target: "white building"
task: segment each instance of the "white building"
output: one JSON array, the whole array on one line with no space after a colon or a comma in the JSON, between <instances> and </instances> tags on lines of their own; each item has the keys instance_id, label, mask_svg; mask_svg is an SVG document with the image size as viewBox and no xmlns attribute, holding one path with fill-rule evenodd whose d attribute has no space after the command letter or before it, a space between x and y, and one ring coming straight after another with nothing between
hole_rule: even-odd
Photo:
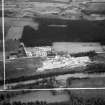
<instances>
[{"instance_id":1,"label":"white building","mask_svg":"<svg viewBox=\"0 0 105 105\"><path fill-rule=\"evenodd\" d=\"M44 46L46 47L29 47L25 48L27 56L31 56L42 57L46 57L47 56L47 52L52 50L53 49L49 46Z\"/></svg>"}]
</instances>

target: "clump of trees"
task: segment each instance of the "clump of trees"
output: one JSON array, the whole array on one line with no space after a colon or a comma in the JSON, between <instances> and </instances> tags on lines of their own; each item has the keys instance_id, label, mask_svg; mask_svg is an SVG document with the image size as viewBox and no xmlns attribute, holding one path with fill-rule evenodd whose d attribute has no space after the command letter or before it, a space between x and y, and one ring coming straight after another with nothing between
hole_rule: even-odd
<instances>
[{"instance_id":1,"label":"clump of trees","mask_svg":"<svg viewBox=\"0 0 105 105\"><path fill-rule=\"evenodd\" d=\"M1 104L0 105L105 105L105 100L101 98L96 99L96 98L87 99L77 98L79 97L74 97L72 100L72 102L64 102L56 103L58 102L51 103L45 102L47 101L43 101L29 102L20 102L22 101L14 102L10 102L12 103L8 102L4 102Z\"/></svg>"},{"instance_id":2,"label":"clump of trees","mask_svg":"<svg viewBox=\"0 0 105 105\"><path fill-rule=\"evenodd\" d=\"M72 104L70 105L104 105L105 104L105 100L101 98L94 98L88 99L84 99L80 97L81 98L75 97L72 99Z\"/></svg>"},{"instance_id":3,"label":"clump of trees","mask_svg":"<svg viewBox=\"0 0 105 105\"><path fill-rule=\"evenodd\" d=\"M0 105L70 105L70 103L64 102L56 103L58 102L51 103L45 102L47 101L43 101L29 102L23 102L19 101L9 102L4 101L6 102L4 102L1 104Z\"/></svg>"},{"instance_id":4,"label":"clump of trees","mask_svg":"<svg viewBox=\"0 0 105 105\"><path fill-rule=\"evenodd\" d=\"M75 54L71 54L71 56L78 57L86 56L93 57L97 55L98 54L94 51L90 51L88 52L82 52Z\"/></svg>"},{"instance_id":5,"label":"clump of trees","mask_svg":"<svg viewBox=\"0 0 105 105\"><path fill-rule=\"evenodd\" d=\"M69 92L70 97L70 101L64 102L57 102L49 103L46 101L37 101L33 102L29 101L31 102L27 102L15 101L11 102L10 99L12 99L13 95L13 94L6 93L0 94L0 105L105 105L105 99L102 97L97 97L99 98L95 97L91 98L86 99L88 98L84 98L76 96L75 97L72 93L71 95L71 92ZM24 94L24 92L21 93Z\"/></svg>"},{"instance_id":6,"label":"clump of trees","mask_svg":"<svg viewBox=\"0 0 105 105\"><path fill-rule=\"evenodd\" d=\"M105 64L103 63L93 63L89 65L88 64L85 71L89 73L96 72L96 73L99 72L100 73L101 72L105 72Z\"/></svg>"},{"instance_id":7,"label":"clump of trees","mask_svg":"<svg viewBox=\"0 0 105 105\"><path fill-rule=\"evenodd\" d=\"M73 53L69 54L68 52L60 51L62 52L57 52L58 55L62 56L69 55L73 57L78 57L89 56L90 58L96 56L98 54L94 51L84 52L77 53Z\"/></svg>"}]
</instances>

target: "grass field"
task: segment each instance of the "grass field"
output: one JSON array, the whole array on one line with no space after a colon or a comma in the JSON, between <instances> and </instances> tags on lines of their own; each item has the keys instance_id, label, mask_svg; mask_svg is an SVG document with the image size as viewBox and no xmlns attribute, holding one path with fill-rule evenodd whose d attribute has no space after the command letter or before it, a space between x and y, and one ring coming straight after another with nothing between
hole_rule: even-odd
<instances>
[{"instance_id":1,"label":"grass field","mask_svg":"<svg viewBox=\"0 0 105 105\"><path fill-rule=\"evenodd\" d=\"M23 105L22 103L24 103L24 105L103 105L105 104L105 97L104 99L105 95L105 90L42 90L38 91L22 91L14 92L16 91L9 92L5 92L5 97L6 97L4 101L5 103L8 102L12 104L8 104L11 105L17 105L16 103L18 103L18 105ZM2 95L4 94L2 93L1 93ZM14 103L15 101L15 104L12 103ZM5 104L0 104L3 105ZM6 95L7 94L9 95Z\"/></svg>"},{"instance_id":2,"label":"grass field","mask_svg":"<svg viewBox=\"0 0 105 105\"><path fill-rule=\"evenodd\" d=\"M24 59L19 58L21 59L10 60L6 61L6 79L15 78L17 78L22 76L26 77L25 76L35 75L37 68L40 67L41 63L41 59L39 58L22 58Z\"/></svg>"}]
</instances>

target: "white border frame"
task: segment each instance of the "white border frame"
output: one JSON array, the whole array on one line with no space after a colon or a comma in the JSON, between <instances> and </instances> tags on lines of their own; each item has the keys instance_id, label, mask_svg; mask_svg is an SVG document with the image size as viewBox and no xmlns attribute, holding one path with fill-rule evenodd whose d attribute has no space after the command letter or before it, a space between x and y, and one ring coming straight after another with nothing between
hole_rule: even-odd
<instances>
[{"instance_id":1,"label":"white border frame","mask_svg":"<svg viewBox=\"0 0 105 105\"><path fill-rule=\"evenodd\" d=\"M5 84L5 36L4 31L5 33L4 26L4 0L2 0L2 28L3 40L3 63L4 75L4 81L3 79L4 83L3 86L4 84L3 88L4 86L3 90L5 90L6 89Z\"/></svg>"}]
</instances>

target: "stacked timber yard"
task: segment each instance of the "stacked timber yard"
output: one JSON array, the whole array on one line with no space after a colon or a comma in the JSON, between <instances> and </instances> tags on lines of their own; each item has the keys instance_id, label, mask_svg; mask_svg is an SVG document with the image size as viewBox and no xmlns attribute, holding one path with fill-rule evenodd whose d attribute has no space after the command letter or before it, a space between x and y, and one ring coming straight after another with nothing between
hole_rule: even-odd
<instances>
[{"instance_id":1,"label":"stacked timber yard","mask_svg":"<svg viewBox=\"0 0 105 105\"><path fill-rule=\"evenodd\" d=\"M5 31L6 65L6 89L22 89L57 88L84 88L101 87L105 87L105 28L104 30L105 24L105 1L98 2L94 0L64 0L66 1L60 0L43 0L45 1L37 0L21 0L23 1L17 0L5 0Z\"/></svg>"}]
</instances>

